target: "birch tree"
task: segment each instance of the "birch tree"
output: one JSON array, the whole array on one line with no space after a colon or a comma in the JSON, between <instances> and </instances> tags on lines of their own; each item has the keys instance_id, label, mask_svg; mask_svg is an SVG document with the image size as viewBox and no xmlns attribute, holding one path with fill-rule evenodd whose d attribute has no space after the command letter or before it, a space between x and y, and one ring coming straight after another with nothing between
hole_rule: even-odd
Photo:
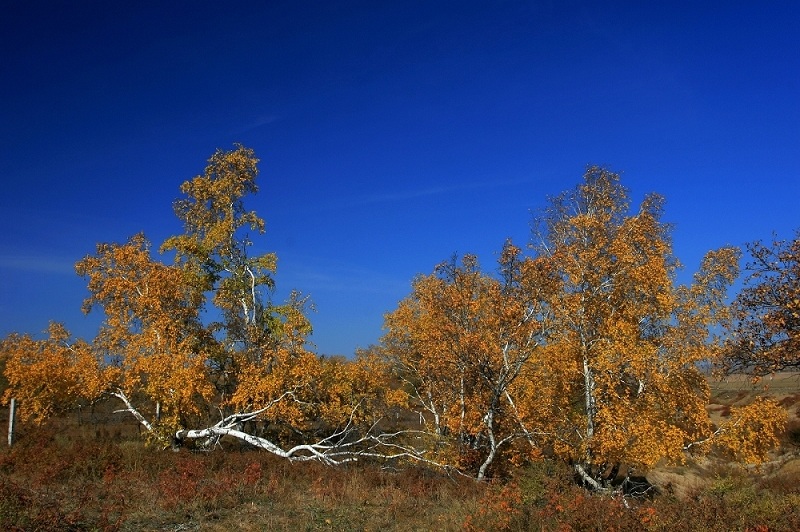
<instances>
[{"instance_id":1,"label":"birch tree","mask_svg":"<svg viewBox=\"0 0 800 532\"><path fill-rule=\"evenodd\" d=\"M663 198L654 194L646 196L637 210L631 211L629 193L620 183L619 176L602 168L591 167L578 187L555 198L533 225L535 256L550 259L562 284L549 302L558 324L550 340L552 363L570 375L575 403L571 415L564 415L555 449L573 464L578 475L589 485L597 489L613 479L622 464L645 470L663 459L673 462L681 461L685 452L703 443L707 449L714 443L730 447L737 438L713 438L733 427L748 423L745 416L732 420L728 427L713 428L705 408L711 398L707 380L698 367L701 363L720 359L723 339L713 333L728 320L727 291L738 276L739 249L728 247L708 252L690 285L676 285L676 272L680 265L671 248L670 226L661 221ZM776 420L777 427L784 412L773 402L763 401L758 406L764 419ZM763 460L769 445L753 445L747 459L753 461Z\"/></svg>"},{"instance_id":2,"label":"birch tree","mask_svg":"<svg viewBox=\"0 0 800 532\"><path fill-rule=\"evenodd\" d=\"M46 339L36 340L29 334L13 333L0 342L0 357L5 363L4 374L9 384L3 395L3 402L7 403L15 397L24 407L19 410L20 420L40 422L99 397L107 385L109 377L98 362L91 350L91 346L84 341L73 339L63 324L53 322L49 326Z\"/></svg>"},{"instance_id":3,"label":"birch tree","mask_svg":"<svg viewBox=\"0 0 800 532\"><path fill-rule=\"evenodd\" d=\"M540 410L549 408L545 396L534 406L525 396L548 371L533 357L546 340L550 325L549 310L541 305L542 298L528 291L547 289L547 271L534 261L521 259L519 249L509 241L502 251L499 262L500 276L490 276L481 271L476 257L469 255L438 265L432 275L419 277L414 283L412 294L400 303L399 308L386 317L387 333L383 339L384 351L403 382L407 406L417 412L424 425L439 438L453 438L455 445L442 454L441 460L449 461L480 479L485 477L501 453L511 453L513 444L539 430Z\"/></svg>"},{"instance_id":4,"label":"birch tree","mask_svg":"<svg viewBox=\"0 0 800 532\"><path fill-rule=\"evenodd\" d=\"M1 344L10 386L5 397L20 397L22 417L41 421L79 401L94 401L106 397L118 402L120 413L134 416L155 443L199 441L206 446L215 446L223 437L236 438L291 460L319 460L333 465L366 456L419 456L374 430L385 398L384 371L377 358L364 356L348 363L317 357L309 341L308 299L294 291L285 303L274 303L271 296L277 260L273 253L251 254L254 237L263 234L266 223L253 211L245 209L245 198L256 193L257 161L252 150L239 146L230 152L217 151L209 160L204 172L180 186L184 196L173 205L185 231L166 240L161 249L171 262L154 257L146 235L137 234L124 243L104 243L76 264L76 272L87 280L88 293L83 310L103 312L104 320L94 341L71 340L65 328L54 325L45 341L13 334Z\"/></svg>"}]
</instances>

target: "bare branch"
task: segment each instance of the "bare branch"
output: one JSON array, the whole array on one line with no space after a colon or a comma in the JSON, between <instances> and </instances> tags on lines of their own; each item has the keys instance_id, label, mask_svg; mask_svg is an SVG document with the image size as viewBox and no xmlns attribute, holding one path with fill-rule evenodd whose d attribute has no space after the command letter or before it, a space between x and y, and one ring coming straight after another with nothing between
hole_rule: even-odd
<instances>
[{"instance_id":1,"label":"bare branch","mask_svg":"<svg viewBox=\"0 0 800 532\"><path fill-rule=\"evenodd\" d=\"M153 427L151 423L147 421L145 417L134 407L123 391L118 390L110 393L110 395L118 398L123 401L123 402L127 408L114 411L116 413L129 412L149 431L153 431Z\"/></svg>"}]
</instances>

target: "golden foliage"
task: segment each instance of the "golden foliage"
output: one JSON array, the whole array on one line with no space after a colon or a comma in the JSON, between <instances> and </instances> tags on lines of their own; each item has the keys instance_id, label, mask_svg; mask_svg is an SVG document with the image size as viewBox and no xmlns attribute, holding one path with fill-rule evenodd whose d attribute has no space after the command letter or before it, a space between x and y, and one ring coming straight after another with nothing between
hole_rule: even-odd
<instances>
[{"instance_id":1,"label":"golden foliage","mask_svg":"<svg viewBox=\"0 0 800 532\"><path fill-rule=\"evenodd\" d=\"M306 316L307 300L294 292L286 304L274 306L261 290L272 288L277 259L271 252L250 258L248 229L263 234L265 223L257 214L244 208L244 197L256 192L257 162L251 150L238 145L232 152L217 151L209 160L205 172L180 186L184 197L175 203L175 212L184 225L184 233L167 239L160 249L173 255L173 265L152 258L151 245L143 234L136 234L123 244L103 243L76 264L76 272L87 280L88 295L83 305L84 313L98 308L105 316L100 330L94 341L67 344L65 330L51 327L51 339L38 343L26 336L11 336L2 343L11 394L23 400L31 415L41 419L81 398L94 399L105 393L124 401L127 409L148 428L163 435L222 412L227 415L232 409L259 410L267 406L274 420L300 426L314 421L320 414L319 389L327 371L306 344L312 327ZM329 417L343 417L339 411L328 405ZM216 319L206 323L201 318L207 314ZM339 376L326 379L340 385Z\"/></svg>"},{"instance_id":2,"label":"golden foliage","mask_svg":"<svg viewBox=\"0 0 800 532\"><path fill-rule=\"evenodd\" d=\"M93 354L89 345L82 341L70 342L70 333L60 324L51 322L46 340L35 340L29 335L12 334L0 343L0 357L6 360L5 373L9 386L3 397L5 403L13 397L20 401L20 419L40 422L64 410L78 405L81 401L90 402L98 398L107 386L108 372L104 371Z\"/></svg>"},{"instance_id":3,"label":"golden foliage","mask_svg":"<svg viewBox=\"0 0 800 532\"><path fill-rule=\"evenodd\" d=\"M732 408L729 422L721 428L721 435L714 444L723 449L734 459L740 462L758 464L765 462L768 457L768 453L778 447L780 443L780 436L785 429L787 421L787 411L775 401L771 399L758 398L753 402L745 406Z\"/></svg>"},{"instance_id":4,"label":"golden foliage","mask_svg":"<svg viewBox=\"0 0 800 532\"><path fill-rule=\"evenodd\" d=\"M146 236L138 233L123 244L98 244L96 252L75 264L77 273L87 279L89 293L83 311L101 308L105 319L93 342L71 341L65 328L54 323L46 340L11 334L0 346L9 386L4 398L20 398L23 419L42 420L60 410L107 394L114 396L155 435L174 433L190 424L221 415L225 430L193 432L217 435L253 419L284 429L295 440L323 434L352 437L345 429L385 427L380 417L404 407L418 414L420 431L411 448L368 435L359 441L457 468L481 478L527 459L554 456L571 463L587 483L598 488L623 464L643 470L662 460L682 461L686 450L706 451L716 445L743 461L762 461L786 422L779 405L761 400L735 411L730 424L714 431L705 409L711 392L699 366L724 354L717 331L731 319L726 292L738 275L739 249L730 247L708 252L690 285L676 285L677 259L673 256L669 225L661 221L663 198L648 195L634 213L619 176L601 168L589 167L581 184L554 199L534 222L530 256L508 240L502 248L495 273L486 274L473 254L446 262L414 280L411 294L384 318L387 331L380 346L360 352L354 361L316 356L310 345L309 300L295 291L283 305L270 300L277 260L273 253L250 256L250 232L264 233L265 221L244 207L244 197L256 192L257 161L252 151L239 145L231 152L216 151L202 174L183 184L175 209L185 231L166 240L160 250L172 255L172 265L153 259ZM799 296L789 293L777 317L766 316L759 324L790 340ZM775 274L770 288L789 286L788 277ZM760 284L740 299L761 294Z\"/></svg>"},{"instance_id":5,"label":"golden foliage","mask_svg":"<svg viewBox=\"0 0 800 532\"><path fill-rule=\"evenodd\" d=\"M181 269L153 261L149 252L149 243L140 233L125 244L99 244L96 255L86 257L76 265L77 272L88 279L89 296L84 303L84 311L89 312L94 306L101 306L106 318L94 342L94 349L109 360L117 376L113 386L128 394L139 393L161 408L161 422L175 427L187 415L199 416L204 414L204 407L215 391L209 382L203 347L204 332L199 321L199 308L192 304L192 287L185 282L187 278Z\"/></svg>"},{"instance_id":6,"label":"golden foliage","mask_svg":"<svg viewBox=\"0 0 800 532\"><path fill-rule=\"evenodd\" d=\"M459 265L455 260L438 266L433 275L420 277L414 282L412 295L401 302L397 310L386 316L387 333L383 340L385 353L405 383L406 403L413 406L438 435L454 435L459 443L462 454L451 459L463 461L469 455L479 455L477 476L483 476L498 454L515 439L521 427L531 435L531 430L541 431L542 411L553 407L542 403L518 402L518 397L534 387L548 369L531 358L548 332L547 312L531 294L540 292L549 286L546 268L532 260L520 260L520 249L508 242L500 255L501 280L482 274L476 257L467 254Z\"/></svg>"},{"instance_id":7,"label":"golden foliage","mask_svg":"<svg viewBox=\"0 0 800 532\"><path fill-rule=\"evenodd\" d=\"M608 467L621 464L646 469L661 460L681 461L687 448L697 449L697 443L712 438L712 428L705 407L709 399L709 387L698 366L720 357L722 342L713 332L728 320L727 290L738 275L739 249L728 247L707 253L692 285L678 286L674 277L680 265L672 253L669 226L660 220L664 200L655 194L646 197L636 213L631 213L628 193L614 173L595 167L587 169L582 185L555 198L533 225L533 255L525 258L517 247L508 242L501 254L499 276L482 273L473 255L438 266L433 275L417 278L411 295L386 317L385 350L403 378L410 403L439 434L450 434L480 455L484 466L490 463L501 442L528 441L534 453L546 451L580 466L586 481L599 486ZM743 460L756 456L747 445L766 448L781 424L765 422L763 439L745 444L744 423L725 437L737 434ZM753 411L763 408L769 419L768 405L760 402Z\"/></svg>"}]
</instances>

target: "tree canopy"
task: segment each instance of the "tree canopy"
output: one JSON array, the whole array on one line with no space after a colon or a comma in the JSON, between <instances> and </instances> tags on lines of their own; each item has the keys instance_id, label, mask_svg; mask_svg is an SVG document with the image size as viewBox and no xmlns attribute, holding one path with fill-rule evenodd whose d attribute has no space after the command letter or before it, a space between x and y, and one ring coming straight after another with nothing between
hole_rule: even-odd
<instances>
[{"instance_id":1,"label":"tree canopy","mask_svg":"<svg viewBox=\"0 0 800 532\"><path fill-rule=\"evenodd\" d=\"M88 281L84 312L102 311L104 320L94 340L74 340L61 324L52 324L45 340L13 333L1 342L0 351L9 385L3 399L20 398L22 418L39 422L75 406L112 398L141 423L153 442L181 444L190 439L210 447L230 436L291 460L318 460L332 465L363 458L417 461L479 478L503 473L511 465L548 456L570 463L586 486L603 490L622 467L644 470L663 460L679 462L689 453L720 449L745 462L763 461L785 423L785 412L775 403L764 399L735 410L727 423L715 427L706 410L711 391L700 364L723 360L761 372L797 365L798 241L749 248L755 259L749 283L730 308L727 293L739 274L739 249L726 247L708 252L690 284L677 284L678 259L672 253L671 226L662 221L663 198L649 194L636 209L618 175L600 167L589 167L579 185L554 198L534 219L528 251L507 240L495 268L487 273L474 255L453 258L414 280L411 293L386 318L382 342L348 360L317 356L310 341L309 299L296 291L281 304L271 299L278 259L274 253L251 254L255 238L264 234L265 220L245 207L245 200L257 191L258 161L250 149L237 145L232 151L213 153L203 173L184 183L174 208L184 232L166 239L156 257L145 234L136 234L123 243L103 243L76 264L76 272ZM722 334L733 323L732 335Z\"/></svg>"},{"instance_id":2,"label":"tree canopy","mask_svg":"<svg viewBox=\"0 0 800 532\"><path fill-rule=\"evenodd\" d=\"M747 423L746 412L726 427L713 428L705 408L711 392L698 364L721 356L722 339L710 333L727 319L726 291L738 276L738 249L726 248L708 252L691 285L676 285L677 260L672 253L669 226L661 221L663 198L651 194L631 213L629 195L616 174L592 166L579 186L551 200L550 204L533 222L531 253L527 258L510 242L502 249L497 275L482 272L473 256L440 265L433 274L416 279L411 295L386 317L385 351L405 383L410 407L416 409L435 432L453 434L459 446L456 459L482 477L501 449L512 458L549 454L570 462L586 483L596 488L614 476L621 465L645 469L664 459L680 461L686 451L716 445L744 449L731 429ZM780 425L782 413L776 404L765 402L758 405L760 419ZM774 433L759 445L750 445L745 460L760 460L775 441Z\"/></svg>"}]
</instances>

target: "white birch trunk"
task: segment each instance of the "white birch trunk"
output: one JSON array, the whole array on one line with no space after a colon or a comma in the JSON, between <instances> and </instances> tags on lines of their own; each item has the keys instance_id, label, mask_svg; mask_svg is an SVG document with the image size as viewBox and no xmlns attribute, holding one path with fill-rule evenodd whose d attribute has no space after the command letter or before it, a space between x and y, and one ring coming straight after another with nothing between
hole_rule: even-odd
<instances>
[{"instance_id":1,"label":"white birch trunk","mask_svg":"<svg viewBox=\"0 0 800 532\"><path fill-rule=\"evenodd\" d=\"M111 392L111 395L116 397L123 401L123 402L127 408L120 410L115 411L115 413L126 412L130 413L149 431L153 431L153 426L139 411L135 409L130 401L125 394L121 391Z\"/></svg>"},{"instance_id":2,"label":"white birch trunk","mask_svg":"<svg viewBox=\"0 0 800 532\"><path fill-rule=\"evenodd\" d=\"M490 447L489 453L484 461L481 465L478 472L477 477L478 480L482 480L485 478L486 472L493 461L497 451L497 443L495 438L493 420L493 409L490 409L486 417L487 431Z\"/></svg>"},{"instance_id":3,"label":"white birch trunk","mask_svg":"<svg viewBox=\"0 0 800 532\"><path fill-rule=\"evenodd\" d=\"M583 367L585 391L585 405L587 418L586 433L586 439L588 440L592 438L594 434L595 401L594 394L594 390L595 386L592 369L589 365L588 359L584 354L583 363Z\"/></svg>"},{"instance_id":4,"label":"white birch trunk","mask_svg":"<svg viewBox=\"0 0 800 532\"><path fill-rule=\"evenodd\" d=\"M14 436L16 408L16 399L11 397L10 404L9 414L8 437L8 447L12 446L14 441Z\"/></svg>"}]
</instances>

